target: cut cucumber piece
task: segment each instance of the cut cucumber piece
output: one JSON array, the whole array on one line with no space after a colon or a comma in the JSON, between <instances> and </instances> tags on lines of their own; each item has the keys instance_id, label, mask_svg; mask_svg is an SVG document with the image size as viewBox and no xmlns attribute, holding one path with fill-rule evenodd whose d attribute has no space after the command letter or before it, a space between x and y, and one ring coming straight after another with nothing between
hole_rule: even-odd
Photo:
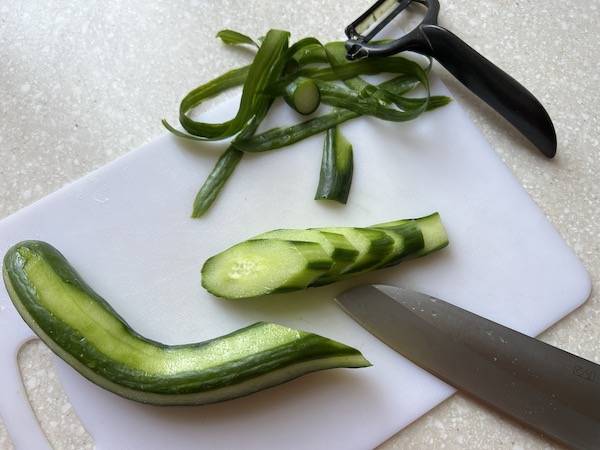
<instances>
[{"instance_id":1,"label":"cut cucumber piece","mask_svg":"<svg viewBox=\"0 0 600 450\"><path fill-rule=\"evenodd\" d=\"M164 345L140 336L97 294L87 285L57 250L48 244L35 241L25 241L11 248L4 258L3 274L8 293L20 315L32 329L55 353L92 382L118 395L140 402L161 405L187 405L217 402L241 396L282 383L312 371L340 367L363 367L371 365L357 350L324 337L270 323L261 322L209 341L182 345Z\"/></svg>"},{"instance_id":2,"label":"cut cucumber piece","mask_svg":"<svg viewBox=\"0 0 600 450\"><path fill-rule=\"evenodd\" d=\"M315 196L315 200L321 200L323 199L336 201L343 204L347 202L352 180L353 172L353 148L349 141L344 137L338 126L327 129L324 143L319 182Z\"/></svg>"},{"instance_id":3,"label":"cut cucumber piece","mask_svg":"<svg viewBox=\"0 0 600 450\"><path fill-rule=\"evenodd\" d=\"M392 251L394 244L394 240L381 230L366 228L359 228L342 227L338 228L318 228L319 231L329 232L344 235L353 247L359 251L359 254L354 262L341 273L345 274L353 274L371 269L383 260Z\"/></svg>"},{"instance_id":4,"label":"cut cucumber piece","mask_svg":"<svg viewBox=\"0 0 600 450\"><path fill-rule=\"evenodd\" d=\"M300 114L307 115L311 114L319 107L321 99L319 89L317 85L312 79L299 77L286 86L284 96L283 96L286 103Z\"/></svg>"},{"instance_id":5,"label":"cut cucumber piece","mask_svg":"<svg viewBox=\"0 0 600 450\"><path fill-rule=\"evenodd\" d=\"M447 235L437 213L423 218L393 221L364 228L315 228L307 230L282 229L264 233L209 259L202 270L202 285L216 296L227 298L245 298L273 292L280 292L319 286L336 282L354 275L396 264L408 258L421 256L448 245ZM298 253L303 247L306 254L301 258Z\"/></svg>"},{"instance_id":6,"label":"cut cucumber piece","mask_svg":"<svg viewBox=\"0 0 600 450\"><path fill-rule=\"evenodd\" d=\"M311 242L319 244L323 249L333 260L333 264L327 272L312 283L316 285L320 284L319 280L324 277L338 276L349 266L355 261L359 253L349 242L343 235L315 230L280 229L268 232L257 236L252 239L273 239L293 241Z\"/></svg>"},{"instance_id":7,"label":"cut cucumber piece","mask_svg":"<svg viewBox=\"0 0 600 450\"><path fill-rule=\"evenodd\" d=\"M290 241L270 239L257 239L240 243L207 260L202 269L202 286L216 296L232 299L252 297L271 293L284 292L306 288L311 283L330 269L333 264L333 260L319 244L312 242Z\"/></svg>"},{"instance_id":8,"label":"cut cucumber piece","mask_svg":"<svg viewBox=\"0 0 600 450\"><path fill-rule=\"evenodd\" d=\"M373 225L372 228L381 229L390 229L398 231L403 226L407 224L415 224L422 233L423 245L421 249L410 253L413 257L424 256L434 251L438 250L447 246L449 241L446 231L442 223L439 213L435 213L421 218L400 220Z\"/></svg>"}]
</instances>

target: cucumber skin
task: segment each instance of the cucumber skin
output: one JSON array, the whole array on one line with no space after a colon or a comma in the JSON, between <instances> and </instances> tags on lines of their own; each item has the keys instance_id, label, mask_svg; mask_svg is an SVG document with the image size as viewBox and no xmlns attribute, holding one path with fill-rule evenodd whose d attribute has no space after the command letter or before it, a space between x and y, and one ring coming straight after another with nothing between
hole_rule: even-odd
<instances>
[{"instance_id":1,"label":"cucumber skin","mask_svg":"<svg viewBox=\"0 0 600 450\"><path fill-rule=\"evenodd\" d=\"M371 243L367 256L360 264L355 264L341 274L344 276L362 273L368 271L376 266L378 262L388 255L392 248L393 244L393 240L383 232L379 230L370 228L364 228L348 227L348 228L364 235L371 235L367 238ZM339 232L340 228L319 228L318 231L323 231L333 233Z\"/></svg>"},{"instance_id":2,"label":"cucumber skin","mask_svg":"<svg viewBox=\"0 0 600 450\"><path fill-rule=\"evenodd\" d=\"M427 230L433 222L437 233L433 237L436 242L431 242L426 236L431 238L428 233L422 234L422 243L420 248L412 253L406 255L401 260L417 258L427 255L435 251L445 248L449 243L448 237L441 221L440 213L436 212L429 215L412 219L404 219L372 225L370 228L378 229L382 228L388 230L397 230L407 224L414 224L422 230Z\"/></svg>"},{"instance_id":3,"label":"cucumber skin","mask_svg":"<svg viewBox=\"0 0 600 450\"><path fill-rule=\"evenodd\" d=\"M112 308L108 303L90 288L56 249L46 243L38 241L24 241L10 248L4 259L3 275L7 290L19 314L33 330L55 353L92 382L116 394L139 402L161 405L178 405L211 403L247 395L257 390L276 385L313 371L337 367L365 367L371 365L357 350L332 340L310 333L300 332L297 340L281 346L200 371L189 371L169 376L151 375L116 361L87 343L85 336L58 319L37 300L35 287L28 280L24 269L25 261L18 251L25 248L40 255L62 280L86 294L101 307L121 321L124 332L166 351L175 352L179 349L201 347L215 340L183 345L165 345L145 338L134 331ZM255 389L250 386L243 391L235 387L278 371L282 371L281 377ZM259 322L216 339L223 339L272 324ZM292 370L294 365L300 366L307 361L316 363L308 369L300 372Z\"/></svg>"},{"instance_id":4,"label":"cucumber skin","mask_svg":"<svg viewBox=\"0 0 600 450\"><path fill-rule=\"evenodd\" d=\"M324 142L319 182L315 196L315 200L332 200L346 205L351 186L353 174L353 148L349 141L343 136L338 126L327 130Z\"/></svg>"},{"instance_id":5,"label":"cucumber skin","mask_svg":"<svg viewBox=\"0 0 600 450\"><path fill-rule=\"evenodd\" d=\"M393 255L378 268L393 266L421 252L424 246L424 242L423 235L416 223L412 220L408 220L404 222L391 226L377 228L379 227L371 227L374 229L379 229L385 231L399 234L404 240L402 251L398 255Z\"/></svg>"}]
</instances>

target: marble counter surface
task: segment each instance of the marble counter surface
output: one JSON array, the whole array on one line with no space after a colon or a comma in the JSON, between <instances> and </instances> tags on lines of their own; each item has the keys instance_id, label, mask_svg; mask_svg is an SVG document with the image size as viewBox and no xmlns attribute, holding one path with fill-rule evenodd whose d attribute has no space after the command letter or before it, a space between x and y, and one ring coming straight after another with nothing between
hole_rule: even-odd
<instances>
[{"instance_id":1,"label":"marble counter surface","mask_svg":"<svg viewBox=\"0 0 600 450\"><path fill-rule=\"evenodd\" d=\"M165 132L159 121L165 114L172 120L180 99L188 89L240 63L246 54L222 47L212 36L221 28L235 28L256 37L269 28L290 29L295 37L314 34L324 40L342 38L343 27L370 4L362 0L329 1L307 0L302 2L245 0L97 1L53 0L20 2L0 1L0 219ZM597 38L600 34L600 0L536 0L442 0L441 22L527 86L547 107L558 133L558 157L551 162L541 158L517 133L439 67L435 68L509 167L583 261L592 276L594 288L600 284L600 113L600 68ZM382 445L382 449L429 448L472 449L527 449L558 448L555 444L486 409L459 393ZM33 406L48 437L55 449L91 449L92 441L78 422L53 373L48 352L39 342L30 344L20 354L20 364ZM593 292L589 302L542 335L542 340L600 363L600 296ZM0 425L0 450L12 448L7 432Z\"/></svg>"}]
</instances>

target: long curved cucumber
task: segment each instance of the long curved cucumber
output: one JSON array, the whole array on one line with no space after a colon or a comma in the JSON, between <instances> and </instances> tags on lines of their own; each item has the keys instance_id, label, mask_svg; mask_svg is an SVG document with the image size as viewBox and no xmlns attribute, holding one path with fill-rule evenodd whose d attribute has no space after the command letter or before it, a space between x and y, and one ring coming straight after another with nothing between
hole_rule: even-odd
<instances>
[{"instance_id":1,"label":"long curved cucumber","mask_svg":"<svg viewBox=\"0 0 600 450\"><path fill-rule=\"evenodd\" d=\"M357 350L324 337L274 324L261 322L209 341L182 345L164 345L140 336L97 294L87 285L58 251L47 243L36 241L24 241L11 248L4 257L3 276L8 292L17 310L28 325L55 353L92 382L116 394L136 401L160 405L186 405L212 403L245 395L284 382L313 371L339 367L364 367L371 364Z\"/></svg>"}]
</instances>

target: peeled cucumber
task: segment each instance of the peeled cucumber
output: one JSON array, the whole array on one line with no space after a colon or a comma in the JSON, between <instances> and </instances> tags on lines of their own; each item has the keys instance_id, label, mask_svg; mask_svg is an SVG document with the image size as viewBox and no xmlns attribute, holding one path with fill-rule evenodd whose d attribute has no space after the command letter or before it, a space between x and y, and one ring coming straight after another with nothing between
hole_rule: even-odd
<instances>
[{"instance_id":1,"label":"peeled cucumber","mask_svg":"<svg viewBox=\"0 0 600 450\"><path fill-rule=\"evenodd\" d=\"M228 249L208 259L202 269L202 286L216 296L231 299L239 299L280 292L285 292L330 284L349 277L397 264L406 259L423 256L444 247L449 243L440 215L436 213L422 218L399 220L362 228L354 227L342 227L303 229L280 229L261 234Z\"/></svg>"},{"instance_id":2,"label":"peeled cucumber","mask_svg":"<svg viewBox=\"0 0 600 450\"><path fill-rule=\"evenodd\" d=\"M178 345L165 345L146 338L137 333L113 310L109 304L89 287L58 251L47 243L36 241L24 241L11 248L4 258L3 273L5 284L12 302L23 319L50 349L90 381L120 396L140 402L161 405L193 405L217 402L241 396L279 384L313 371L339 367L363 367L371 365L358 350L321 336L271 323L260 322L208 341Z\"/></svg>"}]
</instances>

